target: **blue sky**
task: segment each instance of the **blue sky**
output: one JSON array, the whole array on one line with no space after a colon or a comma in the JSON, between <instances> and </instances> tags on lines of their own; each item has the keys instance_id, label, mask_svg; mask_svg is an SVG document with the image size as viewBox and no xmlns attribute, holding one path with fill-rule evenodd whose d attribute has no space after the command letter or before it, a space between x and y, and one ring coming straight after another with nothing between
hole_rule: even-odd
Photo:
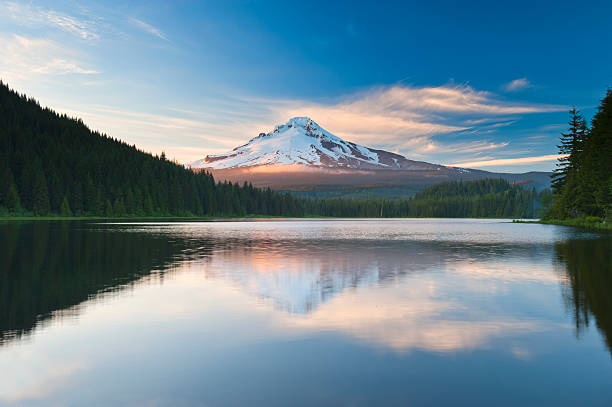
<instances>
[{"instance_id":1,"label":"blue sky","mask_svg":"<svg viewBox=\"0 0 612 407\"><path fill-rule=\"evenodd\" d=\"M0 0L0 77L11 86L62 112L80 117L93 128L155 153L163 152L181 162L191 162L207 154L226 151L294 116L308 116L336 135L364 145L402 153L412 159L505 171L552 170L558 135L566 127L568 107L575 105L590 118L608 86L612 86L612 2L464 2L323 2L224 1L220 2L91 1L9 2Z\"/></svg>"}]
</instances>

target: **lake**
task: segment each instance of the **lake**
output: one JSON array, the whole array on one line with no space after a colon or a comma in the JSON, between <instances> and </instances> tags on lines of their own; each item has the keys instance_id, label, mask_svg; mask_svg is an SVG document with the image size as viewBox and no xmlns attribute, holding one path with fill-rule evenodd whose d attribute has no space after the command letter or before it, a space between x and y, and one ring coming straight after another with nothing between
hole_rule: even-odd
<instances>
[{"instance_id":1,"label":"lake","mask_svg":"<svg viewBox=\"0 0 612 407\"><path fill-rule=\"evenodd\" d=\"M374 405L423 406L612 405L612 236L552 225L515 224L502 220L437 219L278 220L222 222L144 223L48 222L0 222L0 405L273 406L367 406Z\"/></svg>"}]
</instances>

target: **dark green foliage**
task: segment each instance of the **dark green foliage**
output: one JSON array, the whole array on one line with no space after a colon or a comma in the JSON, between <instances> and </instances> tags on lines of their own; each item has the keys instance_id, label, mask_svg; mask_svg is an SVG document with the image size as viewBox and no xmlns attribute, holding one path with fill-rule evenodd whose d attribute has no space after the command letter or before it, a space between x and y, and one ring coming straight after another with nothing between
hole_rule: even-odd
<instances>
[{"instance_id":1,"label":"dark green foliage","mask_svg":"<svg viewBox=\"0 0 612 407\"><path fill-rule=\"evenodd\" d=\"M113 211L112 206L109 200L106 200L104 215L104 216L108 217L112 217L113 215Z\"/></svg>"},{"instance_id":2,"label":"dark green foliage","mask_svg":"<svg viewBox=\"0 0 612 407\"><path fill-rule=\"evenodd\" d=\"M566 156L558 159L559 162L551 177L552 179L551 186L554 192L560 192L576 170L579 164L578 159L583 150L584 142L587 132L587 128L586 123L581 113L574 108L569 111L570 114L569 129L568 133L562 133L558 147L559 153Z\"/></svg>"},{"instance_id":3,"label":"dark green foliage","mask_svg":"<svg viewBox=\"0 0 612 407\"><path fill-rule=\"evenodd\" d=\"M553 176L554 201L550 211L546 214L546 218L563 219L591 216L612 218L612 89L609 89L593 119L591 128L589 130L581 116L574 108L570 112L570 126L568 134L562 134L559 152L569 156L565 159L561 160Z\"/></svg>"},{"instance_id":4,"label":"dark green foliage","mask_svg":"<svg viewBox=\"0 0 612 407\"><path fill-rule=\"evenodd\" d=\"M195 173L167 159L164 153L159 157L140 151L135 147L90 130L82 122L41 107L36 101L17 94L0 82L0 194L0 213L12 215L42 215L71 213L78 216L212 216L256 214L267 215L303 216L303 207L297 198L254 188L250 185L239 186L228 183L216 183L210 174L203 172Z\"/></svg>"},{"instance_id":5,"label":"dark green foliage","mask_svg":"<svg viewBox=\"0 0 612 407\"><path fill-rule=\"evenodd\" d=\"M70 209L68 198L67 199L66 195L62 201L60 208L60 215L65 216L70 216L72 215L72 211Z\"/></svg>"},{"instance_id":6,"label":"dark green foliage","mask_svg":"<svg viewBox=\"0 0 612 407\"><path fill-rule=\"evenodd\" d=\"M50 207L47 185L46 179L43 172L40 169L35 176L35 180L33 184L32 193L32 210L35 215L45 215L49 213Z\"/></svg>"},{"instance_id":7,"label":"dark green foliage","mask_svg":"<svg viewBox=\"0 0 612 407\"><path fill-rule=\"evenodd\" d=\"M430 186L431 185L390 185L380 186L376 185L366 186L350 186L328 185L317 185L311 189L289 190L285 190L295 196L302 198L322 199L339 198L354 200L402 200L412 196Z\"/></svg>"},{"instance_id":8,"label":"dark green foliage","mask_svg":"<svg viewBox=\"0 0 612 407\"><path fill-rule=\"evenodd\" d=\"M6 195L4 202L5 207L8 211L9 214L13 214L20 213L22 209L18 193L16 188L13 183L9 188Z\"/></svg>"},{"instance_id":9,"label":"dark green foliage","mask_svg":"<svg viewBox=\"0 0 612 407\"><path fill-rule=\"evenodd\" d=\"M558 263L564 265L565 281L563 285L563 292L566 304L573 315L578 336L582 335L587 329L594 317L597 326L604 336L608 348L612 350L612 297L610 293L612 289L612 263L609 256L612 251L612 239L607 237L600 239L572 239L556 243L554 248Z\"/></svg>"},{"instance_id":10,"label":"dark green foliage","mask_svg":"<svg viewBox=\"0 0 612 407\"><path fill-rule=\"evenodd\" d=\"M612 208L612 95L612 89L609 89L598 110L593 119L591 129L585 143L584 152L582 159L583 167L579 182L583 183L588 188L592 188L593 202L586 202L586 214L596 216L602 216L607 212L609 215Z\"/></svg>"},{"instance_id":11,"label":"dark green foliage","mask_svg":"<svg viewBox=\"0 0 612 407\"><path fill-rule=\"evenodd\" d=\"M540 198L551 195L548 189L539 193L534 189L525 189L502 179L485 179L476 181L462 182L447 182L433 186L422 191L411 198L400 200L353 200L339 199L313 200L307 201L307 213L338 217L489 217L512 218L533 218L539 216L541 208Z\"/></svg>"},{"instance_id":12,"label":"dark green foliage","mask_svg":"<svg viewBox=\"0 0 612 407\"><path fill-rule=\"evenodd\" d=\"M0 214L14 214L19 213L22 211L20 198L16 187L12 173L5 159L4 161L0 161L0 174L3 178L0 178Z\"/></svg>"}]
</instances>

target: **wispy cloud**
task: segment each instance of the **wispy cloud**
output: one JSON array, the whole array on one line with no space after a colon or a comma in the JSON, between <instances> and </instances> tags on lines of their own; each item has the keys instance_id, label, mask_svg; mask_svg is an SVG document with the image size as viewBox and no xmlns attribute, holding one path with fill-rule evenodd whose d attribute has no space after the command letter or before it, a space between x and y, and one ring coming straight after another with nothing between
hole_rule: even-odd
<instances>
[{"instance_id":1,"label":"wispy cloud","mask_svg":"<svg viewBox=\"0 0 612 407\"><path fill-rule=\"evenodd\" d=\"M447 165L466 168L478 167L495 166L518 165L551 161L554 161L560 158L567 157L564 155L542 155L540 156L536 156L516 158L495 159L480 161L457 163Z\"/></svg>"},{"instance_id":2,"label":"wispy cloud","mask_svg":"<svg viewBox=\"0 0 612 407\"><path fill-rule=\"evenodd\" d=\"M159 29L139 19L131 17L128 20L130 23L146 32L163 40L168 42L168 39L164 33Z\"/></svg>"},{"instance_id":3,"label":"wispy cloud","mask_svg":"<svg viewBox=\"0 0 612 407\"><path fill-rule=\"evenodd\" d=\"M96 31L93 23L76 17L53 10L30 4L24 4L12 2L0 2L0 9L4 15L10 18L18 24L28 26L48 26L57 28L74 35L84 40L94 40L99 38L99 34Z\"/></svg>"},{"instance_id":4,"label":"wispy cloud","mask_svg":"<svg viewBox=\"0 0 612 407\"><path fill-rule=\"evenodd\" d=\"M470 154L480 153L485 151L498 150L507 147L510 143L506 141L497 143L489 141L479 140L475 141L470 141L466 142L456 143L443 144L436 148L437 152L444 153L453 153L457 155L469 153Z\"/></svg>"},{"instance_id":5,"label":"wispy cloud","mask_svg":"<svg viewBox=\"0 0 612 407\"><path fill-rule=\"evenodd\" d=\"M84 67L80 62L76 61L74 52L48 39L33 39L17 35L5 36L0 36L0 74L6 81L28 79L38 75L53 75L76 74L88 75L100 73L98 71Z\"/></svg>"},{"instance_id":6,"label":"wispy cloud","mask_svg":"<svg viewBox=\"0 0 612 407\"><path fill-rule=\"evenodd\" d=\"M368 146L381 148L421 159L430 159L437 154L456 157L466 157L465 161L475 161L484 151L491 155L491 160L501 151L508 155L509 141L484 138L500 127L510 125L520 115L562 110L566 107L520 103L499 102L492 93L477 91L467 86L446 86L430 88L395 86L386 88L375 88L326 102L317 102L295 99L278 99L231 96L203 101L201 106L185 108L178 106L160 108L157 113L132 111L102 106L81 106L63 110L81 117L94 128L136 144L143 149L157 153L164 149L167 155L185 163L201 158L207 154L224 152L245 142L259 133L271 131L274 125L285 122L292 116L308 116L333 133L347 140ZM441 136L449 133L454 133L452 142Z\"/></svg>"},{"instance_id":7,"label":"wispy cloud","mask_svg":"<svg viewBox=\"0 0 612 407\"><path fill-rule=\"evenodd\" d=\"M476 131L481 133L492 132L497 128L511 125L515 120L507 120L518 115L560 111L566 108L558 106L503 102L496 99L494 94L476 90L468 85L454 86L424 87L397 86L373 88L356 94L347 96L334 103L316 103L298 100L251 100L260 105L269 106L268 123L266 128L257 127L259 131L269 131L270 123L285 122L289 117L307 115L333 133L345 139L363 144L386 148L394 151L415 154L449 151L451 147L445 148L439 141L433 140L436 135L455 132ZM508 143L494 143L482 140L480 146L488 146L492 148L504 148ZM489 120L492 116L496 121Z\"/></svg>"},{"instance_id":8,"label":"wispy cloud","mask_svg":"<svg viewBox=\"0 0 612 407\"><path fill-rule=\"evenodd\" d=\"M508 92L514 92L533 87L533 85L527 80L529 79L522 77L524 78L519 78L511 81L505 85L502 88Z\"/></svg>"},{"instance_id":9,"label":"wispy cloud","mask_svg":"<svg viewBox=\"0 0 612 407\"><path fill-rule=\"evenodd\" d=\"M32 71L33 72L45 74L68 74L72 73L83 74L87 75L100 73L98 71L90 69L86 69L81 67L74 62L62 59L54 59L49 62L43 65L33 68Z\"/></svg>"},{"instance_id":10,"label":"wispy cloud","mask_svg":"<svg viewBox=\"0 0 612 407\"><path fill-rule=\"evenodd\" d=\"M563 123L558 123L560 124L554 124L546 125L539 127L539 130L542 131L549 131L560 132L566 128L568 126L567 125Z\"/></svg>"},{"instance_id":11,"label":"wispy cloud","mask_svg":"<svg viewBox=\"0 0 612 407\"><path fill-rule=\"evenodd\" d=\"M236 140L223 134L228 127L208 120L186 118L181 114L172 110L165 113L152 113L124 110L102 105L91 105L74 108L66 107L59 107L60 111L74 117L82 118L87 125L93 129L136 145L139 149L156 154L164 151L168 157L186 163L202 157L205 152L213 146L215 150L226 151L236 146ZM236 125L236 131L240 133L247 131Z\"/></svg>"},{"instance_id":12,"label":"wispy cloud","mask_svg":"<svg viewBox=\"0 0 612 407\"><path fill-rule=\"evenodd\" d=\"M406 112L435 112L477 115L491 115L500 114L505 115L554 111L558 110L558 106L549 106L520 103L511 103L498 101L492 93L485 91L478 91L467 85L428 87L395 86L387 88L374 89L355 96L355 100L348 105L360 106L382 110L391 114L402 114Z\"/></svg>"}]
</instances>

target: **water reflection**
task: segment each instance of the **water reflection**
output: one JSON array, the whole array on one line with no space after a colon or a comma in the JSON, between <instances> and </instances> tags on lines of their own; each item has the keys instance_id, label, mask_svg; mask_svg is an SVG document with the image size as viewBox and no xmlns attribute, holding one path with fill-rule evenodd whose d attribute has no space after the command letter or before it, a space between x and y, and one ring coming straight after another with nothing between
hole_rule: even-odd
<instances>
[{"instance_id":1,"label":"water reflection","mask_svg":"<svg viewBox=\"0 0 612 407\"><path fill-rule=\"evenodd\" d=\"M59 223L35 222L6 224L0 227L0 239L3 247L2 266L0 337L3 341L20 336L52 316L59 317L78 314L78 304L101 294L128 287L136 281L163 279L163 273L187 261L203 265L202 271L208 278L227 279L243 291L272 302L274 307L291 313L308 314L344 291L386 284L393 286L405 276L412 273L439 271L446 273L427 279L422 278L411 283L411 293L401 292L398 298L376 290L377 299L343 299L345 305L336 304L313 316L307 323L330 329L335 318L339 330L376 332L377 341L385 341L397 348L403 343L428 342L424 339L407 339L412 335L387 333L397 328L382 329L392 320L401 325L404 318L397 315L415 315L420 318L411 322L419 327L423 337L440 337L449 343L430 344L430 348L457 348L464 341L451 333L450 326L458 326L462 337L482 337L478 334L470 334L456 322L431 321L439 333L428 334L424 321L430 320L430 312L454 311L459 305L449 303L450 292L437 295L445 300L432 301L431 290L442 290L455 273L452 291L462 284L465 291L478 291L477 279L488 281L481 289L490 292L499 291L506 282L534 281L556 282L546 266L546 257L550 255L550 245L513 238L505 240L488 232L492 240L486 244L479 240L458 241L433 239L423 240L424 236L393 229L393 224L372 232L372 225L332 230L326 225L306 234L298 227L283 226L272 229L262 223L251 227L228 225L94 225L76 222ZM607 255L604 249L590 244L591 240L572 240L555 245L559 258L568 264L568 271L578 312L577 325L588 323L589 307L582 298L584 288L581 275L585 273L576 256L589 255L583 259L585 264L599 258L591 255L594 250L603 263ZM482 320L475 332L494 332L513 326L524 330L527 325L504 321L497 324ZM378 237L383 229L389 240L373 240L369 232ZM452 230L445 235L458 237ZM599 266L598 273L605 275L603 268ZM414 333L414 326L405 329Z\"/></svg>"},{"instance_id":2,"label":"water reflection","mask_svg":"<svg viewBox=\"0 0 612 407\"><path fill-rule=\"evenodd\" d=\"M342 240L280 240L274 241L234 240L215 243L215 250L203 272L211 278L230 279L244 291L272 301L277 308L293 313L309 313L345 290L388 284L396 284L406 275L422 272L442 271L449 272L457 271L465 278L486 280L491 279L507 282L536 281L557 283L559 277L551 273L547 263L551 258L551 245L536 245L518 242L510 242L488 245L481 243L408 240L377 241L348 239Z\"/></svg>"},{"instance_id":3,"label":"water reflection","mask_svg":"<svg viewBox=\"0 0 612 407\"><path fill-rule=\"evenodd\" d=\"M289 327L316 330L336 330L364 340L398 350L416 348L443 351L474 347L492 336L546 329L545 324L534 320L526 321L511 308L495 313L482 311L498 303L511 284L516 292L522 283L555 284L561 279L566 287L565 296L575 309L575 319L578 330L588 325L590 313L594 313L598 324L610 342L610 319L612 304L604 294L610 289L610 239L566 239L554 244L556 258L566 271L557 276L550 272L551 242L546 235L540 240L509 235L505 230L486 231L489 242L482 242L482 233L468 235L454 223L428 231L422 224L413 232L395 223L379 224L336 225L303 223L296 225L275 223L223 224L96 225L79 222L6 223L0 227L2 282L0 286L0 342L18 338L52 317L78 316L80 303L139 283L163 280L164 273L187 263L201 271L207 278L223 280L285 312L309 317L286 319ZM406 284L405 280L414 274L422 274ZM379 287L375 290L359 291L369 287ZM387 240L374 239L383 234Z\"/></svg>"},{"instance_id":4,"label":"water reflection","mask_svg":"<svg viewBox=\"0 0 612 407\"><path fill-rule=\"evenodd\" d=\"M598 331L587 327L592 317L610 345L610 267L611 239L564 228L479 221L337 221L164 224L19 223L0 224L0 338L0 371L11 371L0 378L0 404L129 404L288 405L298 397L306 405L373 404L456 404L457 399L483 405L522 405L527 400L507 387L522 388L535 399L545 394L550 404L593 404L580 398L587 393L593 402L607 398L612 367ZM574 370L599 369L601 376L582 380L561 373L560 360ZM472 383L479 383L479 391L465 393ZM574 338L574 321L581 339ZM562 298L574 319L563 309ZM437 391L443 382L446 392Z\"/></svg>"},{"instance_id":5,"label":"water reflection","mask_svg":"<svg viewBox=\"0 0 612 407\"><path fill-rule=\"evenodd\" d=\"M572 313L575 322L577 335L580 336L584 330L588 328L590 319L594 318L597 326L604 336L608 348L612 351L612 236L598 239L574 239L556 243L554 248L557 258L568 281L564 286L563 294L568 308Z\"/></svg>"},{"instance_id":6,"label":"water reflection","mask_svg":"<svg viewBox=\"0 0 612 407\"><path fill-rule=\"evenodd\" d=\"M173 239L154 233L126 233L115 228L93 227L81 222L36 222L14 223L0 224L0 344L8 340L19 338L52 317L63 318L79 315L78 305L101 294L131 287L136 280L147 281L163 279L163 271L167 270L193 246L189 240ZM198 250L203 256L210 251L205 239L197 243Z\"/></svg>"}]
</instances>

